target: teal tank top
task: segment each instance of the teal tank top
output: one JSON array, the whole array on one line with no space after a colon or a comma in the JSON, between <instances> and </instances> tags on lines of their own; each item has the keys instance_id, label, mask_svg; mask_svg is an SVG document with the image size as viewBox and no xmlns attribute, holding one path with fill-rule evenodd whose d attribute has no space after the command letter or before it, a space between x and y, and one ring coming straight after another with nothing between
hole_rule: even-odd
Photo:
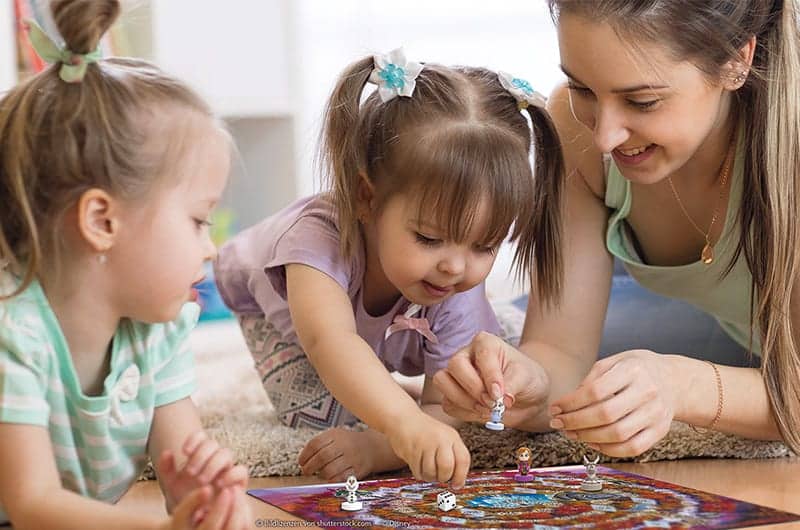
<instances>
[{"instance_id":1,"label":"teal tank top","mask_svg":"<svg viewBox=\"0 0 800 530\"><path fill-rule=\"evenodd\" d=\"M643 263L634 246L632 232L626 220L631 208L631 184L620 172L613 160L609 160L606 182L605 204L613 210L609 218L606 236L606 245L611 254L620 260L630 275L642 286L660 295L683 300L712 315L732 338L746 349L750 346L750 317L752 277L742 252L738 258L731 272L723 278L723 274L735 251L740 233L738 213L742 195L742 141L737 146L731 178L729 201L724 228L719 241L714 246L715 259L709 266L700 261L678 266L654 266ZM753 336L752 351L760 355L760 343L757 331Z\"/></svg>"}]
</instances>

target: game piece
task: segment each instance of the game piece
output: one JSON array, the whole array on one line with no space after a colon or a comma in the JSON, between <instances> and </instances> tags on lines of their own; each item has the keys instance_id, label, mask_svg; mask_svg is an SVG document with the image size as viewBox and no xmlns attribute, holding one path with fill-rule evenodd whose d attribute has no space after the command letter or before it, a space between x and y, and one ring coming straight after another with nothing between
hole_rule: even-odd
<instances>
[{"instance_id":1,"label":"game piece","mask_svg":"<svg viewBox=\"0 0 800 530\"><path fill-rule=\"evenodd\" d=\"M444 491L437 495L437 504L439 509L443 511L448 511L456 507L456 497L453 493L448 491Z\"/></svg>"},{"instance_id":2,"label":"game piece","mask_svg":"<svg viewBox=\"0 0 800 530\"><path fill-rule=\"evenodd\" d=\"M355 476L351 475L346 478L345 487L347 491L347 500L341 503L341 509L347 511L357 511L363 509L363 503L358 498L356 493L358 489L359 484Z\"/></svg>"},{"instance_id":3,"label":"game piece","mask_svg":"<svg viewBox=\"0 0 800 530\"><path fill-rule=\"evenodd\" d=\"M594 492L601 491L603 487L602 480L597 477L597 464L599 461L599 455L596 455L594 459L590 461L584 454L583 459L583 463L586 469L587 477L583 481L580 486L583 491Z\"/></svg>"},{"instance_id":4,"label":"game piece","mask_svg":"<svg viewBox=\"0 0 800 530\"><path fill-rule=\"evenodd\" d=\"M518 448L516 452L518 472L514 477L515 480L519 482L529 482L533 480L533 476L529 474L530 468L530 461L532 456L531 451L528 447L523 446Z\"/></svg>"},{"instance_id":5,"label":"game piece","mask_svg":"<svg viewBox=\"0 0 800 530\"><path fill-rule=\"evenodd\" d=\"M485 428L496 431L500 431L504 430L504 425L502 422L502 416L505 410L504 402L502 397L497 399L491 411L491 420L485 423Z\"/></svg>"},{"instance_id":6,"label":"game piece","mask_svg":"<svg viewBox=\"0 0 800 530\"><path fill-rule=\"evenodd\" d=\"M603 492L586 492L577 487L587 472L583 464L565 467L535 470L535 488L515 482L512 478L516 470L473 472L469 474L464 487L458 490L456 508L446 512L438 507L437 494L444 491L438 483L422 482L410 477L361 481L358 490L365 508L345 514L352 528L455 528L606 528L610 529L661 528L730 529L800 520L800 516L618 470L597 466L596 472L604 481ZM340 504L344 493L342 484L317 484L313 485L251 490L249 494L310 523L318 522L322 528L342 519Z\"/></svg>"}]
</instances>

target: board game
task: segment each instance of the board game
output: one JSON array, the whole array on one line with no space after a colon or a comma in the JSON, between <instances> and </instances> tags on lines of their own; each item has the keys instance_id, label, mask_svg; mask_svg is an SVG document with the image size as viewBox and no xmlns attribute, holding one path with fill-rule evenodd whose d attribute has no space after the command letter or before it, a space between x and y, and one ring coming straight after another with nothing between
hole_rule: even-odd
<instances>
[{"instance_id":1,"label":"board game","mask_svg":"<svg viewBox=\"0 0 800 530\"><path fill-rule=\"evenodd\" d=\"M363 503L363 509L354 512L342 511L341 505L347 494L343 483L253 490L249 494L296 516L324 527L351 528L420 529L435 528L566 528L621 529L644 528L728 529L800 520L797 515L604 467L597 467L598 476L603 480L603 489L597 492L582 491L580 486L586 470L582 465L530 471L534 479L526 484L514 481L514 470L471 473L464 488L454 491L457 500L455 508L443 512L437 504L437 495L447 490L446 484L420 482L410 477L360 482L357 496Z\"/></svg>"}]
</instances>

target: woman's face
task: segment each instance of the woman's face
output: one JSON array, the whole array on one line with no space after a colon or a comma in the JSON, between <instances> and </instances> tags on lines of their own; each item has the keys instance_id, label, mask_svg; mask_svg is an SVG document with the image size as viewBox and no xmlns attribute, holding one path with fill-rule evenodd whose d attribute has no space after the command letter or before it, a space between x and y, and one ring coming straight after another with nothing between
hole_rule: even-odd
<instances>
[{"instance_id":1,"label":"woman's face","mask_svg":"<svg viewBox=\"0 0 800 530\"><path fill-rule=\"evenodd\" d=\"M595 145L602 153L611 153L625 178L638 183L655 183L679 170L690 161L702 162L705 155L711 153L710 160L718 160L718 151L726 152L729 136L727 119L730 113L730 95L724 87L711 81L693 64L687 61L676 61L665 46L648 42L620 38L609 24L592 21L580 16L563 13L560 17L558 31L562 67L568 79L571 106L575 118L592 131Z\"/></svg>"}]
</instances>

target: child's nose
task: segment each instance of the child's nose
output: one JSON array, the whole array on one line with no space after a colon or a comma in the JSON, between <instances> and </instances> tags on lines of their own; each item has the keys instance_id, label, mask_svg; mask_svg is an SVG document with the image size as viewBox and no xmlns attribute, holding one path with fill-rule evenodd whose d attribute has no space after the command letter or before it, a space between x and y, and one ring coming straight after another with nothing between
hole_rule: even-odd
<instances>
[{"instance_id":1,"label":"child's nose","mask_svg":"<svg viewBox=\"0 0 800 530\"><path fill-rule=\"evenodd\" d=\"M206 239L204 252L206 260L212 260L216 258L218 253L218 250L216 246L209 236Z\"/></svg>"},{"instance_id":2,"label":"child's nose","mask_svg":"<svg viewBox=\"0 0 800 530\"><path fill-rule=\"evenodd\" d=\"M451 275L462 275L466 267L466 260L461 253L453 253L446 256L439 262L438 267L439 271Z\"/></svg>"}]
</instances>

